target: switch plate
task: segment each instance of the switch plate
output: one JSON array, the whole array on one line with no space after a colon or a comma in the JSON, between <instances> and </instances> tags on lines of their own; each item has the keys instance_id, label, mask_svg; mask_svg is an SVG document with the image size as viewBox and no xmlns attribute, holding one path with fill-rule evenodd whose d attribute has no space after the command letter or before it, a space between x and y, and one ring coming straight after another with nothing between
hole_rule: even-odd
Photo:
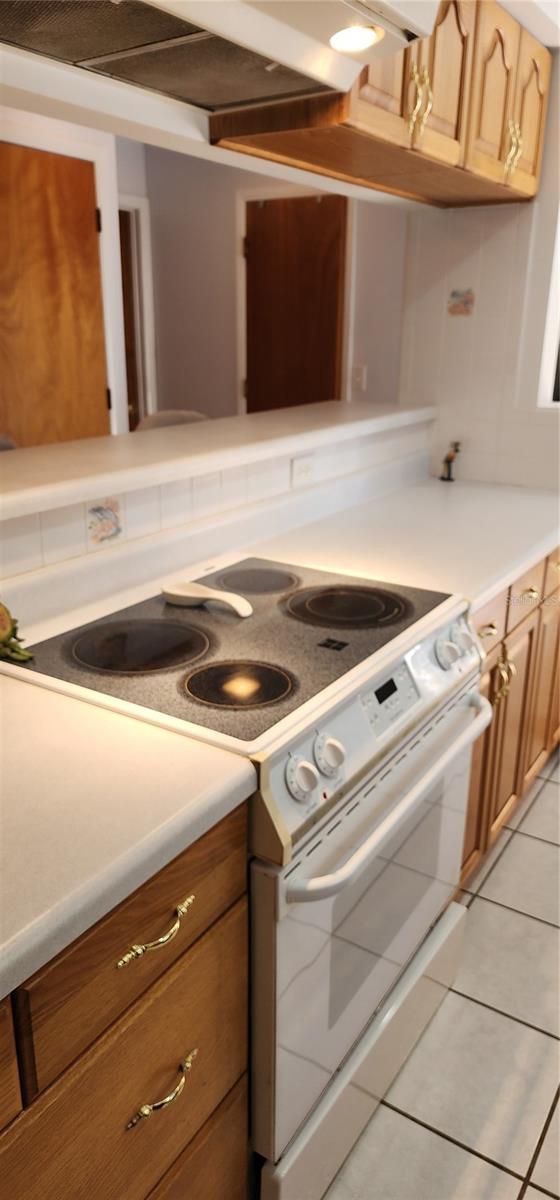
<instances>
[{"instance_id":1,"label":"switch plate","mask_svg":"<svg viewBox=\"0 0 560 1200\"><path fill-rule=\"evenodd\" d=\"M315 469L314 455L310 454L293 458L291 462L291 480L292 488L296 488L308 485L314 481Z\"/></svg>"}]
</instances>

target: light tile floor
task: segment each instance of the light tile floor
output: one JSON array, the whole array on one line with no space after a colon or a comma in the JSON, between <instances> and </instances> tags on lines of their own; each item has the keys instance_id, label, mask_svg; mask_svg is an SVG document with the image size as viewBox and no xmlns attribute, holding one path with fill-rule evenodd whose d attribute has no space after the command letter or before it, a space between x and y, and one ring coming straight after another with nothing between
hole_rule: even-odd
<instances>
[{"instance_id":1,"label":"light tile floor","mask_svg":"<svg viewBox=\"0 0 560 1200\"><path fill-rule=\"evenodd\" d=\"M462 898L469 909L464 958L455 983L327 1193L325 1200L540 1200L560 1197L560 1012L559 989L560 957L559 880L560 850L560 755L558 751L546 766Z\"/></svg>"}]
</instances>

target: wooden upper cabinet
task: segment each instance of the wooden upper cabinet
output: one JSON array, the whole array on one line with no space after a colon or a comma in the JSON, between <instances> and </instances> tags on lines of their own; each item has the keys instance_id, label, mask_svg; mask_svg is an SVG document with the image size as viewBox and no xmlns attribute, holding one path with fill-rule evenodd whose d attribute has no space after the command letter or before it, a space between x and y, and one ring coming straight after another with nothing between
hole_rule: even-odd
<instances>
[{"instance_id":1,"label":"wooden upper cabinet","mask_svg":"<svg viewBox=\"0 0 560 1200\"><path fill-rule=\"evenodd\" d=\"M354 124L358 129L361 125L370 133L394 144L406 147L410 145L409 121L414 101L409 99L408 84L410 69L410 56L406 51L378 59L365 69L360 78L352 114Z\"/></svg>"},{"instance_id":2,"label":"wooden upper cabinet","mask_svg":"<svg viewBox=\"0 0 560 1200\"><path fill-rule=\"evenodd\" d=\"M517 128L518 146L509 180L512 187L528 196L533 196L537 190L542 154L551 69L551 54L523 28L521 35L514 103L514 118Z\"/></svg>"},{"instance_id":3,"label":"wooden upper cabinet","mask_svg":"<svg viewBox=\"0 0 560 1200\"><path fill-rule=\"evenodd\" d=\"M412 136L413 148L420 153L453 166L461 165L464 156L475 23L475 0L442 0L432 36L416 44L411 54L410 78L417 71L418 84L411 78L410 89L420 86L422 102ZM414 96L410 93L410 105Z\"/></svg>"},{"instance_id":4,"label":"wooden upper cabinet","mask_svg":"<svg viewBox=\"0 0 560 1200\"><path fill-rule=\"evenodd\" d=\"M507 165L512 161L515 150L512 128L514 117L515 85L521 30L516 20L492 0L478 0L471 91L471 98L467 149L465 164L468 169L497 183L508 183Z\"/></svg>"}]
</instances>

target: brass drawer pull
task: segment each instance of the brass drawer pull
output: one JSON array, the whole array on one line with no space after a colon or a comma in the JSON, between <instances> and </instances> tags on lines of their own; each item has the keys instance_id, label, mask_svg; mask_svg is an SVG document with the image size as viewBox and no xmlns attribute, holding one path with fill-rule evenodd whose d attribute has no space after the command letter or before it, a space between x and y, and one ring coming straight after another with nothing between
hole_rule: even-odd
<instances>
[{"instance_id":1,"label":"brass drawer pull","mask_svg":"<svg viewBox=\"0 0 560 1200\"><path fill-rule=\"evenodd\" d=\"M507 696L509 692L510 678L506 663L502 660L498 660L497 666L502 682L502 683L493 700L494 705L498 704Z\"/></svg>"},{"instance_id":2,"label":"brass drawer pull","mask_svg":"<svg viewBox=\"0 0 560 1200\"><path fill-rule=\"evenodd\" d=\"M477 631L478 637L482 639L487 638L494 637L498 631L497 626L493 621L480 627Z\"/></svg>"},{"instance_id":3,"label":"brass drawer pull","mask_svg":"<svg viewBox=\"0 0 560 1200\"><path fill-rule=\"evenodd\" d=\"M415 104L409 115L408 122L408 133L413 134L422 105L423 99L423 88L420 79L420 74L416 65L413 65L411 72L411 80L414 84L416 89L415 96Z\"/></svg>"},{"instance_id":4,"label":"brass drawer pull","mask_svg":"<svg viewBox=\"0 0 560 1200\"><path fill-rule=\"evenodd\" d=\"M168 1106L181 1095L186 1082L186 1078L192 1067L194 1060L198 1053L198 1049L194 1048L180 1064L178 1069L181 1074L181 1078L175 1088L166 1096L162 1100L149 1104L142 1105L134 1116L127 1124L126 1129L128 1130L136 1126L141 1120L146 1119L151 1116L153 1112Z\"/></svg>"},{"instance_id":5,"label":"brass drawer pull","mask_svg":"<svg viewBox=\"0 0 560 1200\"><path fill-rule=\"evenodd\" d=\"M176 906L176 918L172 926L166 933L156 940L142 944L133 944L131 948L118 961L116 965L118 970L124 967L131 962L143 956L146 952L154 950L164 946L174 939L179 930L182 918L185 916L195 900L195 895L193 893Z\"/></svg>"},{"instance_id":6,"label":"brass drawer pull","mask_svg":"<svg viewBox=\"0 0 560 1200\"><path fill-rule=\"evenodd\" d=\"M424 67L422 73L422 85L426 92L427 98L426 104L420 120L420 125L418 133L419 139L422 135L433 108L433 92L431 87L431 83L427 67Z\"/></svg>"},{"instance_id":7,"label":"brass drawer pull","mask_svg":"<svg viewBox=\"0 0 560 1200\"><path fill-rule=\"evenodd\" d=\"M537 602L540 601L540 594L538 590L534 587L530 587L524 590L521 594L521 598L527 598Z\"/></svg>"}]
</instances>

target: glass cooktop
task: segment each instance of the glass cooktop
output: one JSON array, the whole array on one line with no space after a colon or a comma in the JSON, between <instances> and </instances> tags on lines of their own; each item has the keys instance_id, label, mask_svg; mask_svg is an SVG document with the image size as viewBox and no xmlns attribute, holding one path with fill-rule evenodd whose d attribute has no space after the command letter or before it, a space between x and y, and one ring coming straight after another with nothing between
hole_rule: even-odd
<instances>
[{"instance_id":1,"label":"glass cooktop","mask_svg":"<svg viewBox=\"0 0 560 1200\"><path fill-rule=\"evenodd\" d=\"M245 595L254 609L251 617L243 618L223 607L194 608L171 605L160 595L33 646L34 657L25 668L164 713L245 741L252 741L447 599L443 593L336 575L308 568L250 558L198 579L212 587Z\"/></svg>"}]
</instances>

